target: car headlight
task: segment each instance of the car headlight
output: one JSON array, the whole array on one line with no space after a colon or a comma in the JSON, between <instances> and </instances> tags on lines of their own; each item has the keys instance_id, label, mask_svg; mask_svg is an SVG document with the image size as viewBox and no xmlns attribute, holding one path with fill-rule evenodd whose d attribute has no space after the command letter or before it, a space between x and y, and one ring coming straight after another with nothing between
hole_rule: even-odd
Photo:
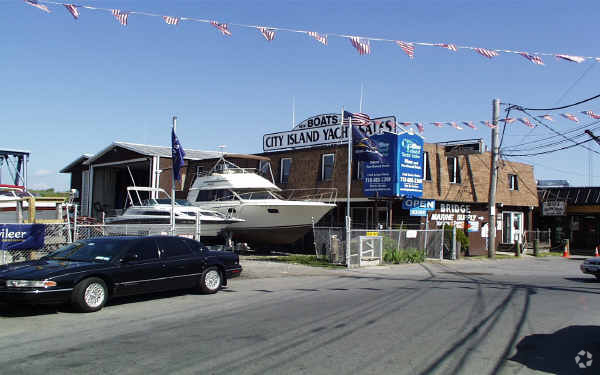
<instances>
[{"instance_id":1,"label":"car headlight","mask_svg":"<svg viewBox=\"0 0 600 375\"><path fill-rule=\"evenodd\" d=\"M40 281L36 280L6 280L6 287L25 288L45 288L52 287L57 285L55 281L45 280Z\"/></svg>"}]
</instances>

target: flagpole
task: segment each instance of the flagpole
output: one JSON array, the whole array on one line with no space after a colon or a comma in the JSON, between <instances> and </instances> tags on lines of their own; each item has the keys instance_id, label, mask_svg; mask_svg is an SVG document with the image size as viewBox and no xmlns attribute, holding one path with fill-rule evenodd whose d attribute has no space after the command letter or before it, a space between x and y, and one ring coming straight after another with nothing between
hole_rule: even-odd
<instances>
[{"instance_id":1,"label":"flagpole","mask_svg":"<svg viewBox=\"0 0 600 375\"><path fill-rule=\"evenodd\" d=\"M351 253L350 255L351 243L351 217L350 202L351 188L352 154L352 120L351 116L348 120L348 124L347 128L348 132L348 152L347 175L347 191L346 224L346 257L347 267L350 267ZM344 120L344 110L342 107L342 125Z\"/></svg>"},{"instance_id":2,"label":"flagpole","mask_svg":"<svg viewBox=\"0 0 600 375\"><path fill-rule=\"evenodd\" d=\"M171 235L175 235L175 218L174 214L175 200L175 178L174 157L175 156L171 155L172 159L172 177L171 200L171 213L170 217L171 225ZM173 133L177 132L176 131L176 123L177 117L173 115L172 121Z\"/></svg>"}]
</instances>

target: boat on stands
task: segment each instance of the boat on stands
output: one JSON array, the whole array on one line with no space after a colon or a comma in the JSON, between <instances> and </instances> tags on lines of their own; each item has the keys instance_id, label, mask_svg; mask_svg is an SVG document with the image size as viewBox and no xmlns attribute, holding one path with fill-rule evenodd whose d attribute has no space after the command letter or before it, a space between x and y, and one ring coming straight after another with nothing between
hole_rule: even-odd
<instances>
[{"instance_id":1,"label":"boat on stands","mask_svg":"<svg viewBox=\"0 0 600 375\"><path fill-rule=\"evenodd\" d=\"M153 229L153 233L146 234L159 234L166 231L171 222L171 199L169 195L164 189L145 187L127 187L127 197L130 204L120 215L104 218L105 225L127 225L129 230L147 231ZM230 225L245 221L242 219L229 217L218 212L206 209L202 209L191 204L186 200L177 199L174 204L173 211L177 230L193 233L199 219L198 227L201 237L224 237L226 230ZM141 197L153 192L156 193L157 198L142 199ZM154 226L151 224L159 224Z\"/></svg>"},{"instance_id":2,"label":"boat on stands","mask_svg":"<svg viewBox=\"0 0 600 375\"><path fill-rule=\"evenodd\" d=\"M247 243L252 246L270 248L275 246L292 244L303 237L312 228L312 224L317 222L335 206L336 189L314 189L304 192L299 189L285 192L272 182L260 175L252 168L241 168L222 157L208 173L196 176L187 196L188 202L200 208L214 210L226 215L232 215L245 221L233 224L228 227L234 241ZM290 194L286 199L285 194Z\"/></svg>"}]
</instances>

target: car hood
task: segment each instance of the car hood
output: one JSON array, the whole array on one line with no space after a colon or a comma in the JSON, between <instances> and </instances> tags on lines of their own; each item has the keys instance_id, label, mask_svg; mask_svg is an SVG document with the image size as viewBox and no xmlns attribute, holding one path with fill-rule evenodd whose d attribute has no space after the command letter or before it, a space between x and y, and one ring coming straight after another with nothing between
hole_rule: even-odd
<instances>
[{"instance_id":1,"label":"car hood","mask_svg":"<svg viewBox=\"0 0 600 375\"><path fill-rule=\"evenodd\" d=\"M0 278L7 279L42 280L65 274L93 269L106 267L106 263L70 261L47 260L35 260L10 264L4 266L0 266Z\"/></svg>"},{"instance_id":2,"label":"car hood","mask_svg":"<svg viewBox=\"0 0 600 375\"><path fill-rule=\"evenodd\" d=\"M584 261L585 264L589 264L600 265L600 258L589 258Z\"/></svg>"}]
</instances>

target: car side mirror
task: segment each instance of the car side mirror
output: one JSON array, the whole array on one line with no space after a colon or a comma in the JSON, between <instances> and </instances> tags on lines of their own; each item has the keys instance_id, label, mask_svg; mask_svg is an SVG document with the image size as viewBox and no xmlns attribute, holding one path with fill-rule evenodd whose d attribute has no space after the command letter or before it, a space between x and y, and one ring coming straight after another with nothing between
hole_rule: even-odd
<instances>
[{"instance_id":1,"label":"car side mirror","mask_svg":"<svg viewBox=\"0 0 600 375\"><path fill-rule=\"evenodd\" d=\"M140 256L136 253L131 253L133 254L128 254L124 256L121 260L121 263L126 263L139 260Z\"/></svg>"}]
</instances>

